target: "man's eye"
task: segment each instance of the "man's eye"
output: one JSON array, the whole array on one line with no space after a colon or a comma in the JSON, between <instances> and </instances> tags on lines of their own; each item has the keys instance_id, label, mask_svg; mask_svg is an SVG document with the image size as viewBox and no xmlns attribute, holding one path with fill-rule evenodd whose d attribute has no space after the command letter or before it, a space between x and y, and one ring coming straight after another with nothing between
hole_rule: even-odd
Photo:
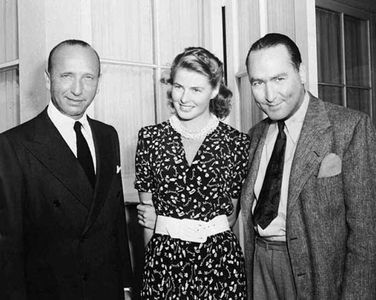
<instances>
[{"instance_id":1,"label":"man's eye","mask_svg":"<svg viewBox=\"0 0 376 300\"><path fill-rule=\"evenodd\" d=\"M199 88L193 88L192 90L196 93L201 92L201 89Z\"/></svg>"},{"instance_id":2,"label":"man's eye","mask_svg":"<svg viewBox=\"0 0 376 300\"><path fill-rule=\"evenodd\" d=\"M253 81L252 84L252 86L258 86L262 84L262 82L260 81Z\"/></svg>"}]
</instances>

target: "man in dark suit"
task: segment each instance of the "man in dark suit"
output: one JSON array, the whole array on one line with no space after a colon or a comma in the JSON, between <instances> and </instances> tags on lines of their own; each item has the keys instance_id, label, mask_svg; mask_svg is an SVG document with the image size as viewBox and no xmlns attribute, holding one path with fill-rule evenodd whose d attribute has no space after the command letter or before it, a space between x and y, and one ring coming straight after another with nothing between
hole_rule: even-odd
<instances>
[{"instance_id":1,"label":"man in dark suit","mask_svg":"<svg viewBox=\"0 0 376 300\"><path fill-rule=\"evenodd\" d=\"M68 40L60 43L50 53L46 75L47 86L51 94L51 101L47 108L35 118L0 135L0 299L129 299L132 274L126 230L124 205L120 169L120 156L118 136L113 127L91 119L86 114L86 110L93 100L97 92L100 73L100 63L98 55L91 46L81 40Z\"/></svg>"},{"instance_id":2,"label":"man in dark suit","mask_svg":"<svg viewBox=\"0 0 376 300\"><path fill-rule=\"evenodd\" d=\"M268 117L250 129L251 143L249 174L244 185L241 200L245 239L245 252L248 283L249 299L376 299L376 132L367 115L317 99L304 89L305 71L297 45L286 36L279 34L268 34L253 44L248 54L246 63L253 96L259 107Z\"/></svg>"}]
</instances>

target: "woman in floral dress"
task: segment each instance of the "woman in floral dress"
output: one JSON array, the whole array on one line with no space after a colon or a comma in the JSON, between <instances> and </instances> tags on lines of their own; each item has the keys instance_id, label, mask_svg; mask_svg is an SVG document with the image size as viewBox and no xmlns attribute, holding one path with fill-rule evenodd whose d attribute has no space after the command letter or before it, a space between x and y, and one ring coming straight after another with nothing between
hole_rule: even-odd
<instances>
[{"instance_id":1,"label":"woman in floral dress","mask_svg":"<svg viewBox=\"0 0 376 300\"><path fill-rule=\"evenodd\" d=\"M139 191L140 203L153 203L157 217L155 231L146 247L144 275L141 295L145 299L246 299L246 285L243 256L237 238L229 228L235 222L241 187L246 175L249 145L249 137L219 120L229 115L232 93L223 82L223 65L218 58L204 48L190 47L174 59L167 82L170 86L168 94L174 113L169 120L159 124L142 128L139 133L136 157L136 174L135 187Z\"/></svg>"}]
</instances>

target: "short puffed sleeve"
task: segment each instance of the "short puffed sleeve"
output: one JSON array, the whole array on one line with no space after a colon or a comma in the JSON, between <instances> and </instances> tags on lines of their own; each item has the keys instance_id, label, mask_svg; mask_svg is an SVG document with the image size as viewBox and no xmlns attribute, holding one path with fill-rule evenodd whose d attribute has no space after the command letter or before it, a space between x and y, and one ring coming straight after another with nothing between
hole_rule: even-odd
<instances>
[{"instance_id":1,"label":"short puffed sleeve","mask_svg":"<svg viewBox=\"0 0 376 300\"><path fill-rule=\"evenodd\" d=\"M247 175L248 171L248 164L250 144L250 140L249 136L241 132L239 136L235 141L234 146L235 148L233 153L234 155L234 164L231 178L232 182L231 187L231 197L237 199L240 197L241 189Z\"/></svg>"},{"instance_id":2,"label":"short puffed sleeve","mask_svg":"<svg viewBox=\"0 0 376 300\"><path fill-rule=\"evenodd\" d=\"M153 192L154 188L153 177L151 165L152 151L151 147L152 145L152 137L147 127L143 127L138 134L138 139L135 160L135 181L134 185L136 189L140 192Z\"/></svg>"}]
</instances>

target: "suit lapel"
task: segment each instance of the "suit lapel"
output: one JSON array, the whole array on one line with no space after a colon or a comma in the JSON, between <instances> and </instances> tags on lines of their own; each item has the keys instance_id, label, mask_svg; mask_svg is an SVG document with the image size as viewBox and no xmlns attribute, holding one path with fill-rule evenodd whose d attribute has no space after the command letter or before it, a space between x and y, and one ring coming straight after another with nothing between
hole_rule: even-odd
<instances>
[{"instance_id":1,"label":"suit lapel","mask_svg":"<svg viewBox=\"0 0 376 300\"><path fill-rule=\"evenodd\" d=\"M35 120L34 136L30 139L24 142L25 147L69 190L75 197L78 201L88 209L90 208L93 191L84 172L73 153L47 115L47 110L44 110Z\"/></svg>"},{"instance_id":2,"label":"suit lapel","mask_svg":"<svg viewBox=\"0 0 376 300\"><path fill-rule=\"evenodd\" d=\"M261 127L257 131L252 134L251 147L250 154L249 171L248 176L245 182L245 188L243 194L244 200L242 203L242 208L244 220L247 220L249 226L253 228L252 217L252 207L254 200L254 189L255 183L257 176L259 167L264 144L269 126L267 125L269 124L267 120L264 120Z\"/></svg>"},{"instance_id":3,"label":"suit lapel","mask_svg":"<svg viewBox=\"0 0 376 300\"><path fill-rule=\"evenodd\" d=\"M291 169L289 184L288 200L287 209L288 215L292 213L297 201L299 195L309 177L313 175L318 165L330 150L331 133L330 128L331 125L323 102L310 95L310 101L303 125L302 129L294 157Z\"/></svg>"},{"instance_id":4,"label":"suit lapel","mask_svg":"<svg viewBox=\"0 0 376 300\"><path fill-rule=\"evenodd\" d=\"M96 184L94 196L94 199L84 231L85 233L95 221L99 214L101 210L108 195L111 186L110 186L113 181L113 177L115 174L116 162L114 162L115 154L115 146L112 140L109 135L104 134L104 133L100 126L98 126L99 123L95 122L89 118L89 123L91 128L95 146L97 167L96 178Z\"/></svg>"}]
</instances>

